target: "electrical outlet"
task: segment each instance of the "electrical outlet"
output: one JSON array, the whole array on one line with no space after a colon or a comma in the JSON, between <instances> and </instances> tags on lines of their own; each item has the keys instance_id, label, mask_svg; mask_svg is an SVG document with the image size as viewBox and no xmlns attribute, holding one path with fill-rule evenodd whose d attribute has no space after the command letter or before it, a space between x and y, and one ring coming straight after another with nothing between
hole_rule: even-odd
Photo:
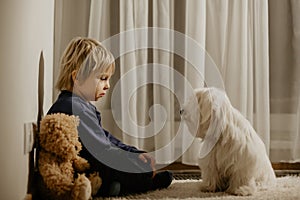
<instances>
[{"instance_id":1,"label":"electrical outlet","mask_svg":"<svg viewBox=\"0 0 300 200\"><path fill-rule=\"evenodd\" d=\"M34 141L34 123L32 122L26 122L28 123L24 123L24 154L30 153L33 147Z\"/></svg>"}]
</instances>

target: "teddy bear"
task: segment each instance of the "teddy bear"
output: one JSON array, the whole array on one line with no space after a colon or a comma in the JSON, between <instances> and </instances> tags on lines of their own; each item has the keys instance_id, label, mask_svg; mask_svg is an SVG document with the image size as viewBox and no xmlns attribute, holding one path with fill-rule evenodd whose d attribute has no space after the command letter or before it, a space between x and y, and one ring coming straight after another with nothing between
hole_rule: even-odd
<instances>
[{"instance_id":1,"label":"teddy bear","mask_svg":"<svg viewBox=\"0 0 300 200\"><path fill-rule=\"evenodd\" d=\"M39 193L40 198L46 199L65 200L69 199L72 200L89 200L97 193L102 184L102 180L97 172L91 173L88 178L84 173L90 166L87 160L79 156L79 153L82 147L79 141L77 128L79 124L79 117L72 115L68 115L61 113L53 114L47 115L41 120L38 140L39 145L38 162L38 170L44 187Z\"/></svg>"}]
</instances>

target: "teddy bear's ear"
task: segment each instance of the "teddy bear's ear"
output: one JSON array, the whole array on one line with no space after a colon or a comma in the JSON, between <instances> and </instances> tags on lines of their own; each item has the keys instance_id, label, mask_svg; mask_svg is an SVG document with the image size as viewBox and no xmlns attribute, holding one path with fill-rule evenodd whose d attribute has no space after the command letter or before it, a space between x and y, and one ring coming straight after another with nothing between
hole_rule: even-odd
<instances>
[{"instance_id":1,"label":"teddy bear's ear","mask_svg":"<svg viewBox=\"0 0 300 200\"><path fill-rule=\"evenodd\" d=\"M59 157L67 159L73 159L77 154L77 149L80 148L80 144L78 140L78 134L77 127L79 124L79 118L72 115L72 116L60 113L56 113L58 114L53 114L47 115L41 120L40 124L39 143L42 149L55 154Z\"/></svg>"}]
</instances>

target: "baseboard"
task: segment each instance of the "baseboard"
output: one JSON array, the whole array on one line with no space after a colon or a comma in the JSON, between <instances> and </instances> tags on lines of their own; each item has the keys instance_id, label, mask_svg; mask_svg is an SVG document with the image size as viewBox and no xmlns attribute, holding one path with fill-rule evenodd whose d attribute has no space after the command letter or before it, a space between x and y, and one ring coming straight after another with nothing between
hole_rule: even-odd
<instances>
[{"instance_id":1,"label":"baseboard","mask_svg":"<svg viewBox=\"0 0 300 200\"><path fill-rule=\"evenodd\" d=\"M199 170L199 167L197 166L191 165L187 165L179 162L175 162L173 163L168 165L162 168L158 164L156 168L158 169L167 170Z\"/></svg>"},{"instance_id":2,"label":"baseboard","mask_svg":"<svg viewBox=\"0 0 300 200\"><path fill-rule=\"evenodd\" d=\"M300 170L300 162L291 163L279 162L277 163L272 163L272 166L274 170Z\"/></svg>"}]
</instances>

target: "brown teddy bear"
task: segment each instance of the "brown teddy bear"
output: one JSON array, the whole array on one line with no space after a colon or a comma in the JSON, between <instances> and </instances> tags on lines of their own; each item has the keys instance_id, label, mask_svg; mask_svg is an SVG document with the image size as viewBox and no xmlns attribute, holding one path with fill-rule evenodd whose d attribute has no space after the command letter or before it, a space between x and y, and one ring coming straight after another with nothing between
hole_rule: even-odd
<instances>
[{"instance_id":1,"label":"brown teddy bear","mask_svg":"<svg viewBox=\"0 0 300 200\"><path fill-rule=\"evenodd\" d=\"M78 133L77 128L79 124L79 118L72 115L72 116L60 113L56 114L47 115L40 121L39 146L38 169L44 186L40 194L40 198L47 199L53 199L57 200L61 199L65 200L69 199L74 200L86 200L91 199L93 195L95 195L101 186L102 181L98 174L99 173L93 173L87 178L84 172L90 167L88 161L78 155L82 147L78 139Z\"/></svg>"}]
</instances>

